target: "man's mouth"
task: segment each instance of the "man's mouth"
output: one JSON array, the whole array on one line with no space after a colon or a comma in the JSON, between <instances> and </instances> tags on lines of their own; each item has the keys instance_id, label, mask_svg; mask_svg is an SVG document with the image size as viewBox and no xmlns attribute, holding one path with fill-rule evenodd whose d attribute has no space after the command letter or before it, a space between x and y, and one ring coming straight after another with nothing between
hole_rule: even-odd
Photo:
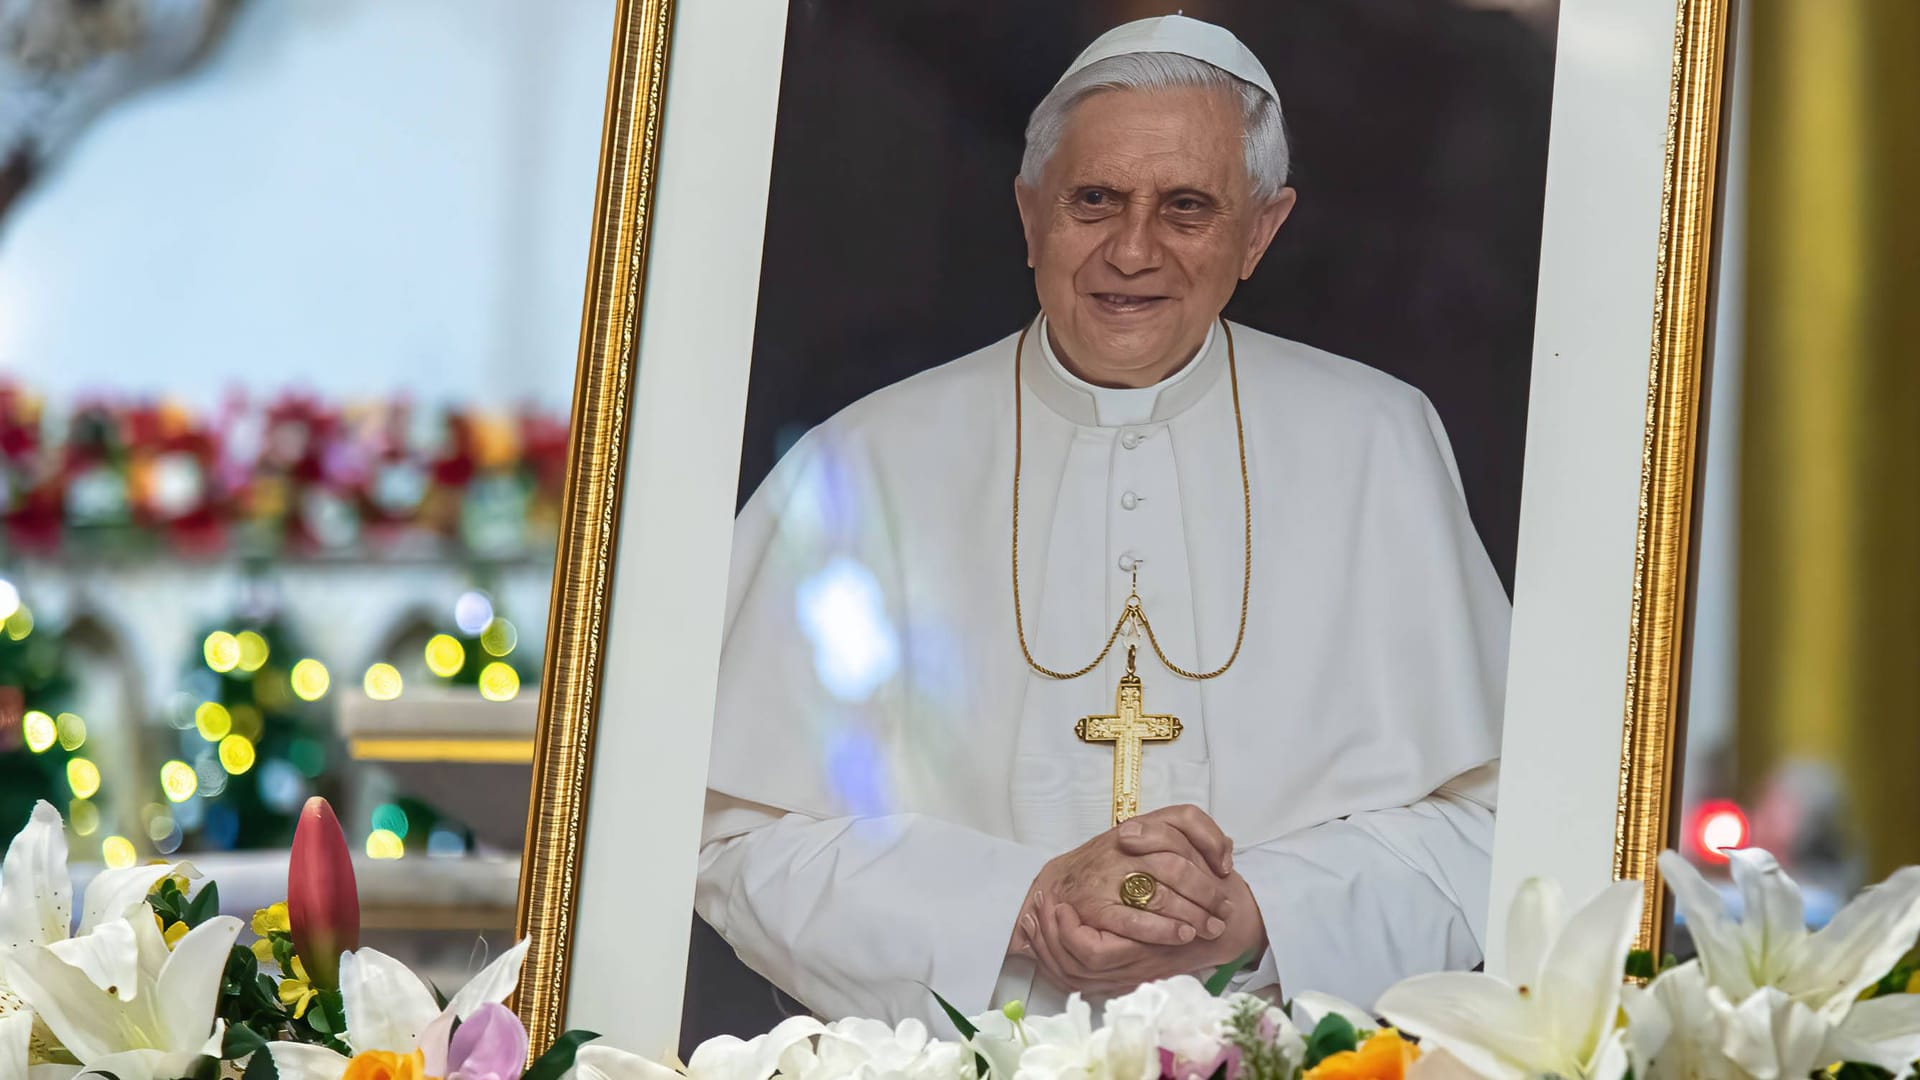
<instances>
[{"instance_id":1,"label":"man's mouth","mask_svg":"<svg viewBox=\"0 0 1920 1080\"><path fill-rule=\"evenodd\" d=\"M1171 298L1163 296L1109 292L1096 292L1088 295L1098 307L1111 314L1122 315L1146 312L1166 302Z\"/></svg>"}]
</instances>

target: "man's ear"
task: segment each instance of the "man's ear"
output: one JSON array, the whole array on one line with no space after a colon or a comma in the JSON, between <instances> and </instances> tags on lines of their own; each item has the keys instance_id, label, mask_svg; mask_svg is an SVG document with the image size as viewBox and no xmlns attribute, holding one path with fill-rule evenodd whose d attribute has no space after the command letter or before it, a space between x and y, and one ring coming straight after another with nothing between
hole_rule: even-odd
<instances>
[{"instance_id":1,"label":"man's ear","mask_svg":"<svg viewBox=\"0 0 1920 1080\"><path fill-rule=\"evenodd\" d=\"M1023 235L1027 250L1027 266L1032 269L1036 264L1038 253L1038 231L1042 216L1037 193L1016 175L1013 186L1018 213L1021 220Z\"/></svg>"},{"instance_id":2,"label":"man's ear","mask_svg":"<svg viewBox=\"0 0 1920 1080\"><path fill-rule=\"evenodd\" d=\"M1240 279L1244 281L1250 277L1268 249L1278 230L1290 214L1297 201L1297 190L1286 186L1258 212L1253 231L1240 273Z\"/></svg>"}]
</instances>

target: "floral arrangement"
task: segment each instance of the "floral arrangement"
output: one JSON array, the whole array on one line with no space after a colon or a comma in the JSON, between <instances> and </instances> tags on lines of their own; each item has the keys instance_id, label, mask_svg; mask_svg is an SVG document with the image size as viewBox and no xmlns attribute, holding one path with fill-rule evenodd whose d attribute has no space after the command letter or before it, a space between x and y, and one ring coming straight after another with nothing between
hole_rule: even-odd
<instances>
[{"instance_id":1,"label":"floral arrangement","mask_svg":"<svg viewBox=\"0 0 1920 1080\"><path fill-rule=\"evenodd\" d=\"M551 541L564 479L567 430L566 419L525 410L509 415L462 408L428 413L401 399L340 405L293 393L260 404L235 395L213 415L197 415L176 404L101 399L82 401L60 414L22 388L0 380L0 518L7 543L39 553L164 550L183 555L365 552L415 555L451 546L485 557L514 557Z\"/></svg>"},{"instance_id":2,"label":"floral arrangement","mask_svg":"<svg viewBox=\"0 0 1920 1080\"><path fill-rule=\"evenodd\" d=\"M529 1065L526 1029L502 1002L517 984L525 943L503 953L448 1000L391 957L358 944L358 905L345 840L329 806L317 798L304 809L291 854L287 900L253 915L254 942L240 945L241 920L218 914L218 889L183 862L104 870L90 883L76 928L60 815L42 802L0 866L0 1080L210 1080L220 1074L250 1080L1337 1080L1796 1078L1910 1077L1920 1056L1920 975L1902 958L1920 937L1920 866L1865 892L1818 932L1805 929L1800 889L1763 850L1730 852L1742 913L1736 918L1694 868L1669 852L1661 865L1699 949L1698 959L1661 965L1630 951L1644 900L1639 882L1619 882L1567 917L1559 888L1535 879L1519 889L1509 920L1506 975L1449 972L1417 976L1388 989L1369 1011L1321 994L1300 993L1287 1009L1256 995L1226 993L1231 967L1205 983L1185 976L1148 984L1106 1003L1100 1024L1077 994L1059 1016L1028 1016L1019 1005L969 1018L941 1001L960 1038L936 1039L921 1021L791 1019L751 1041L724 1036L701 1045L687 1063L660 1064L569 1031Z\"/></svg>"},{"instance_id":3,"label":"floral arrangement","mask_svg":"<svg viewBox=\"0 0 1920 1080\"><path fill-rule=\"evenodd\" d=\"M948 1009L962 1040L941 1041L912 1019L892 1027L876 1021L792 1019L753 1041L722 1037L701 1045L684 1066L650 1065L598 1047L582 1048L581 1073L624 1080L969 1080L982 1077L1036 1080L1517 1080L1538 1077L1653 1080L1818 1077L1840 1080L1911 1076L1920 1053L1920 974L1901 960L1920 936L1920 867L1906 869L1859 897L1817 933L1805 929L1800 890L1764 850L1729 851L1744 915L1736 919L1695 869L1670 851L1660 864L1699 949L1699 958L1660 967L1631 950L1643 906L1640 882L1617 882L1568 918L1558 886L1536 879L1519 889L1508 920L1507 974L1451 972L1416 976L1388 989L1369 1011L1324 995L1302 992L1287 1011L1255 995L1221 995L1226 973L1206 985L1188 976L1152 983L1107 1002L1100 1026L1077 994L1061 1016L1028 1016L1018 1007L967 1019Z\"/></svg>"},{"instance_id":4,"label":"floral arrangement","mask_svg":"<svg viewBox=\"0 0 1920 1080\"><path fill-rule=\"evenodd\" d=\"M41 802L0 863L0 1080L66 1080L83 1076L127 1080L212 1080L221 1075L263 1080L559 1080L572 1072L575 1049L594 1035L570 1031L529 1065L527 1035L518 1017L501 1003L517 986L525 942L494 959L448 1001L390 955L359 946L357 893L346 842L329 804L317 797L307 804L295 834L289 866L288 899L253 914L251 944L240 945L241 919L219 914L219 891L185 862L102 869L88 885L76 927L63 822L51 805Z\"/></svg>"}]
</instances>

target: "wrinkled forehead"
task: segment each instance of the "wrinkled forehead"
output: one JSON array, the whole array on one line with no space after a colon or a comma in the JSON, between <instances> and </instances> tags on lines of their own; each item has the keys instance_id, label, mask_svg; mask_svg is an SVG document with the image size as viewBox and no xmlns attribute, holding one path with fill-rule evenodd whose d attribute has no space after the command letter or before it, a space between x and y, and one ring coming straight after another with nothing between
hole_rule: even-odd
<instances>
[{"instance_id":1,"label":"wrinkled forehead","mask_svg":"<svg viewBox=\"0 0 1920 1080\"><path fill-rule=\"evenodd\" d=\"M1182 86L1165 88L1111 88L1094 91L1073 105L1066 115L1058 144L1046 167L1050 181L1061 184L1101 183L1111 186L1149 184L1164 189L1186 186L1214 188L1247 182L1244 126L1237 94L1225 86Z\"/></svg>"}]
</instances>

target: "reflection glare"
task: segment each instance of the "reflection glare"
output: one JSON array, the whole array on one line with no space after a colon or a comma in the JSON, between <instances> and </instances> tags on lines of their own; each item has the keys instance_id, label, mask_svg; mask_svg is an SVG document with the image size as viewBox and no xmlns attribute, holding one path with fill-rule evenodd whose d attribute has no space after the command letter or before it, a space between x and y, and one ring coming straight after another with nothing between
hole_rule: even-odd
<instances>
[{"instance_id":1,"label":"reflection glare","mask_svg":"<svg viewBox=\"0 0 1920 1080\"><path fill-rule=\"evenodd\" d=\"M815 673L824 688L841 701L862 702L897 671L899 659L898 637L887 615L884 594L873 574L859 562L842 557L802 582L797 589L796 602L799 625L813 647Z\"/></svg>"}]
</instances>

